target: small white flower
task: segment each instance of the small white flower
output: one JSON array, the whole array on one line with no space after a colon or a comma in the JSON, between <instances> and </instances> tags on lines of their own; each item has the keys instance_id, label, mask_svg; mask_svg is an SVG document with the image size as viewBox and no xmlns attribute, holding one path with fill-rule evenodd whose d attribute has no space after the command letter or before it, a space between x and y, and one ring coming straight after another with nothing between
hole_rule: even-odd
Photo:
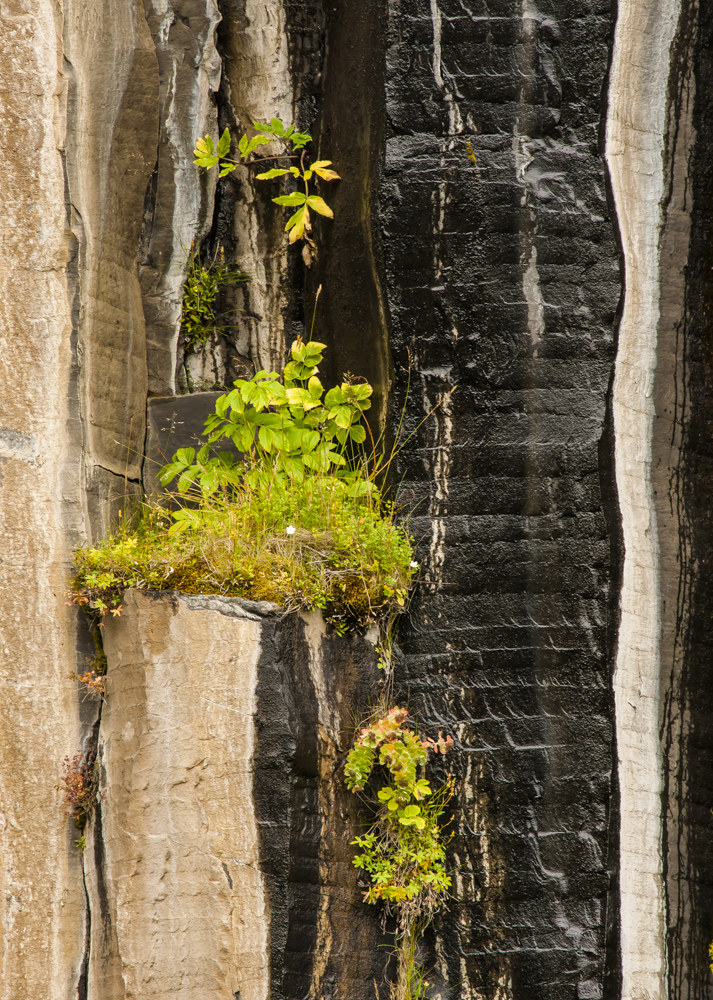
<instances>
[{"instance_id":1,"label":"small white flower","mask_svg":"<svg viewBox=\"0 0 713 1000\"><path fill-rule=\"evenodd\" d=\"M294 535L296 531L296 529L293 525L289 525L286 529L286 534L289 535Z\"/></svg>"},{"instance_id":2,"label":"small white flower","mask_svg":"<svg viewBox=\"0 0 713 1000\"><path fill-rule=\"evenodd\" d=\"M411 561L409 565L410 565L410 568L415 570L419 568L419 563L415 561Z\"/></svg>"}]
</instances>

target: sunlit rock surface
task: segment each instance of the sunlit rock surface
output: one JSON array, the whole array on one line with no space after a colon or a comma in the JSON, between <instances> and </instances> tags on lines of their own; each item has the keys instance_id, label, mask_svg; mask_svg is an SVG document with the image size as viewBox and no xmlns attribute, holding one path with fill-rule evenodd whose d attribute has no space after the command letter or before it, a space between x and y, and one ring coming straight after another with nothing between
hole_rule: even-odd
<instances>
[{"instance_id":1,"label":"sunlit rock surface","mask_svg":"<svg viewBox=\"0 0 713 1000\"><path fill-rule=\"evenodd\" d=\"M250 1000L325 995L339 983L355 998L370 996L374 978L383 976L375 918L353 919L361 900L347 842L357 822L355 802L341 781L341 755L353 732L353 712L377 682L374 647L367 641L330 639L320 615L284 618L276 606L219 598L129 591L122 615L105 626L105 647L109 664L107 697L97 728L97 753L101 777L99 803L87 830L84 866L92 921L86 955L88 997L220 997Z\"/></svg>"},{"instance_id":2,"label":"sunlit rock surface","mask_svg":"<svg viewBox=\"0 0 713 1000\"><path fill-rule=\"evenodd\" d=\"M146 435L147 402L218 389L253 366L279 368L290 340L311 330L328 345L324 381L350 373L375 383L374 430L415 432L393 465L417 544L421 580L397 640L396 693L426 725L458 737L451 851L455 897L424 940L432 992L456 1000L705 1000L711 989L706 955L713 909L713 746L711 324L713 11L693 0L543 1L426 0L323 4L313 0L9 0L0 6L1 87L0 451L0 997L54 1000L210 996L372 1000L388 972L377 915L361 903L348 842L359 827L360 805L343 788L340 768L352 731L380 684L371 642L332 636L321 622L211 598L131 594L105 632L110 664L106 704L90 702L66 679L95 653L85 623L64 597L73 548L100 535L154 471L155 436ZM310 270L284 243L279 181L261 185L244 166L220 183L191 164L194 138L275 115L297 119L344 178L329 189L336 220L315 222L320 251ZM211 257L222 247L253 279L222 300L230 328L191 352L180 335L181 290L191 243ZM56 786L63 757L94 746L100 754L102 792L81 854Z\"/></svg>"}]
</instances>

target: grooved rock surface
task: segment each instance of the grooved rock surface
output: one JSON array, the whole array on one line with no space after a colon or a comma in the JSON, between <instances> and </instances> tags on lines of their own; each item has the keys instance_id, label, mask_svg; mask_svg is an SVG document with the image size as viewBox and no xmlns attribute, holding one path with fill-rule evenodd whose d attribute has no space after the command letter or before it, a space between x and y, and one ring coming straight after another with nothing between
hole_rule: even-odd
<instances>
[{"instance_id":1,"label":"grooved rock surface","mask_svg":"<svg viewBox=\"0 0 713 1000\"><path fill-rule=\"evenodd\" d=\"M404 658L397 667L397 682L433 725L452 724L463 745L452 861L457 866L455 900L438 925L437 969L442 981L459 985L460 995L547 1000L603 995L609 868L608 846L614 746L607 630L610 542L604 516L599 449L614 351L613 322L620 291L617 255L597 143L611 23L607 6L553 0L544 5L505 3L487 9L477 0L422 0L389 5L386 87L387 130L380 208L396 377L392 424L405 404L408 432L438 403L439 408L401 455L396 477L417 506L411 525L418 544L423 578L401 637ZM414 366L406 401L408 351ZM470 161L466 141L471 143L478 165Z\"/></svg>"},{"instance_id":2,"label":"grooved rock surface","mask_svg":"<svg viewBox=\"0 0 713 1000\"><path fill-rule=\"evenodd\" d=\"M282 617L275 606L214 597L128 591L121 617L106 624L107 696L97 726L100 794L85 835L84 873L90 909L84 976L87 1000L122 1000L152 998L275 1000L344 995L360 1000L373 996L373 981L383 979L384 967L375 915L362 906L349 842L360 824L359 801L345 790L341 765L353 731L354 713L363 710L378 678L373 644L365 640L329 638L320 614Z\"/></svg>"},{"instance_id":3,"label":"grooved rock surface","mask_svg":"<svg viewBox=\"0 0 713 1000\"><path fill-rule=\"evenodd\" d=\"M241 608L227 606L228 613L192 607L184 600L132 591L125 596L123 618L106 625L105 645L109 666L108 694L99 732L102 804L97 820L88 827L86 857L93 860L96 883L91 894L92 933L89 960L89 997L212 998L266 1000L268 991L268 917L264 879L259 867L258 834L252 794L257 672L262 624L257 616L235 617Z\"/></svg>"},{"instance_id":4,"label":"grooved rock surface","mask_svg":"<svg viewBox=\"0 0 713 1000\"><path fill-rule=\"evenodd\" d=\"M70 275L81 369L79 404L83 419L85 458L90 489L111 492L111 475L139 480L147 387L145 324L136 261L146 187L154 165L158 115L158 69L155 50L141 0L102 0L88 5L84 0L70 0L64 11L63 38L66 87L66 136L62 144L66 150L68 219L77 248ZM105 511L93 515L99 531L109 519Z\"/></svg>"},{"instance_id":5,"label":"grooved rock surface","mask_svg":"<svg viewBox=\"0 0 713 1000\"><path fill-rule=\"evenodd\" d=\"M149 395L166 395L176 392L178 340L182 303L182 286L186 276L188 253L193 243L198 249L211 224L217 171L197 172L192 163L195 138L208 134L217 139L214 94L220 86L221 62L215 46L215 30L220 17L215 0L153 0L145 5L147 21L155 47L159 75L158 104L158 146L154 135L147 145L153 173L146 188L139 263L139 272L146 326L146 358Z\"/></svg>"}]
</instances>

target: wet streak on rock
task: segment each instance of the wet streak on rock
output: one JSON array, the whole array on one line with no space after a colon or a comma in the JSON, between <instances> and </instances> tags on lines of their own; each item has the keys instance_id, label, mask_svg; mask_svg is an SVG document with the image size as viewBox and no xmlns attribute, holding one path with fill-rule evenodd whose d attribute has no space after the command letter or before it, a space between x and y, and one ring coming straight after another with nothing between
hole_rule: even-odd
<instances>
[{"instance_id":1,"label":"wet streak on rock","mask_svg":"<svg viewBox=\"0 0 713 1000\"><path fill-rule=\"evenodd\" d=\"M260 841L261 867L269 895L270 923L271 998L278 1000L300 1000L309 996L348 996L353 1000L366 1000L373 995L373 980L383 978L385 960L377 945L383 943L375 913L363 906L348 841L359 824L359 803L343 786L341 751L353 734L354 714L366 706L377 679L373 646L365 640L326 638L321 626L308 638L311 623L292 616L263 622L262 655L258 665L257 726L253 790ZM324 726L324 710L332 715L340 737L334 740Z\"/></svg>"},{"instance_id":2,"label":"wet streak on rock","mask_svg":"<svg viewBox=\"0 0 713 1000\"><path fill-rule=\"evenodd\" d=\"M263 874L269 903L270 923L270 990L275 1000L282 1000L282 968L288 928L288 891L290 856L290 811L291 777L296 748L293 720L295 708L292 702L289 660L285 660L285 649L289 648L292 632L295 626L294 618L282 621L263 623L261 648L262 652L257 667L255 746L253 761L253 795L260 847L260 868Z\"/></svg>"},{"instance_id":3,"label":"wet streak on rock","mask_svg":"<svg viewBox=\"0 0 713 1000\"><path fill-rule=\"evenodd\" d=\"M713 495L713 251L713 112L709 101L713 86L713 11L707 6L685 1L682 6L672 65L670 100L669 166L671 178L667 208L674 202L690 223L690 246L685 256L687 232L671 228L669 244L676 254L666 260L684 270L681 277L683 313L677 328L675 380L671 386L675 423L673 444L680 443L680 461L672 464L668 484L661 484L662 499L680 520L677 553L678 571L669 582L674 604L669 613L676 640L671 657L661 665L671 684L665 715L666 767L666 882L668 913L669 996L688 1000L702 1000L710 994L707 954L713 920L713 834L710 807L713 797L713 651L710 624L713 613L713 537L711 514ZM684 161L683 178L675 176L677 160ZM686 144L695 144L688 164ZM662 358L666 358L666 344L662 344ZM665 466L666 450L659 457Z\"/></svg>"},{"instance_id":4,"label":"wet streak on rock","mask_svg":"<svg viewBox=\"0 0 713 1000\"><path fill-rule=\"evenodd\" d=\"M539 5L504 3L489 11L473 0L389 5L386 170L381 192L381 213L397 380L392 421L405 401L407 349L416 361L407 413L409 430L437 402L442 406L402 457L398 473L417 508L411 525L418 540L423 577L403 639L398 679L427 724L452 726L463 744L453 859L461 867L455 901L440 923L435 949L438 972L460 996L559 998L601 996L604 959L604 907L608 885L608 817L613 753L611 693L606 631L610 556L597 459L613 353L612 326L620 289L617 258L597 143L610 23L607 10L576 11L562 0ZM467 158L466 139L475 147L477 168Z\"/></svg>"},{"instance_id":5,"label":"wet streak on rock","mask_svg":"<svg viewBox=\"0 0 713 1000\"><path fill-rule=\"evenodd\" d=\"M377 211L378 181L383 165L385 110L384 91L386 4L383 0L367 0L358 4L325 5L325 55L321 78L322 88L314 157L331 160L344 181L316 185L336 215L333 221L315 217L315 234L319 249L317 264L307 273L305 310L307 321L311 323L315 292L321 283L323 290L317 309L316 336L331 346L323 367L329 383L338 383L346 371L367 379L374 387L372 427L383 426L390 381L391 362L388 341L388 310L384 287Z\"/></svg>"}]
</instances>

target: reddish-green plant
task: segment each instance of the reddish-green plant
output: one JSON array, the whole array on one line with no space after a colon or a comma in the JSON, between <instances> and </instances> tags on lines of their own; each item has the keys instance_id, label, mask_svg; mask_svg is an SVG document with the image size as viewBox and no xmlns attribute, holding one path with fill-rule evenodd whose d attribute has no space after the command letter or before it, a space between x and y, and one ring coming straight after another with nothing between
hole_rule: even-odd
<instances>
[{"instance_id":1,"label":"reddish-green plant","mask_svg":"<svg viewBox=\"0 0 713 1000\"><path fill-rule=\"evenodd\" d=\"M77 753L71 759L66 755L63 762L63 772L56 788L64 794L68 808L67 815L74 819L75 826L80 830L84 827L95 804L98 786L98 765L95 752Z\"/></svg>"},{"instance_id":2,"label":"reddish-green plant","mask_svg":"<svg viewBox=\"0 0 713 1000\"><path fill-rule=\"evenodd\" d=\"M362 791L376 767L380 764L386 781L377 793L379 808L374 821L367 832L351 841L362 851L352 861L369 880L363 898L369 903L381 902L397 917L396 950L398 961L398 979L392 990L393 1000L418 1000L425 996L423 975L417 959L418 940L434 913L448 899L451 879L446 867L446 856L440 819L453 793L453 780L449 777L440 788L433 790L425 772L429 753L446 754L454 745L453 739L440 733L437 739L423 738L408 726L408 711L397 706L376 718L361 730L348 757L345 769L345 784L354 792Z\"/></svg>"}]
</instances>

